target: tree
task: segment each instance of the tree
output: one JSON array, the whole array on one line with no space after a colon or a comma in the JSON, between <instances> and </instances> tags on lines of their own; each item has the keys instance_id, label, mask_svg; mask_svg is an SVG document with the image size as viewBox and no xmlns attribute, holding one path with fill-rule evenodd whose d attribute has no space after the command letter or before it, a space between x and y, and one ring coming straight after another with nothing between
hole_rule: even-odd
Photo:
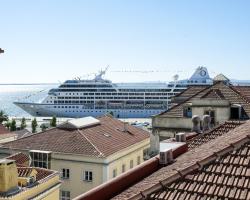
<instances>
[{"instance_id":1,"label":"tree","mask_svg":"<svg viewBox=\"0 0 250 200\"><path fill-rule=\"evenodd\" d=\"M16 123L15 119L12 119L11 123L10 124L10 131L16 131Z\"/></svg>"},{"instance_id":2,"label":"tree","mask_svg":"<svg viewBox=\"0 0 250 200\"><path fill-rule=\"evenodd\" d=\"M8 121L5 123L5 127L9 130L10 130L11 123L12 122Z\"/></svg>"},{"instance_id":3,"label":"tree","mask_svg":"<svg viewBox=\"0 0 250 200\"><path fill-rule=\"evenodd\" d=\"M56 127L57 123L57 120L55 116L53 116L50 122L50 126L52 127Z\"/></svg>"},{"instance_id":4,"label":"tree","mask_svg":"<svg viewBox=\"0 0 250 200\"><path fill-rule=\"evenodd\" d=\"M8 121L8 115L6 114L5 113L2 109L0 112L0 123L1 125L4 121Z\"/></svg>"},{"instance_id":5,"label":"tree","mask_svg":"<svg viewBox=\"0 0 250 200\"><path fill-rule=\"evenodd\" d=\"M25 129L27 125L26 124L26 119L23 117L21 120L21 129Z\"/></svg>"},{"instance_id":6,"label":"tree","mask_svg":"<svg viewBox=\"0 0 250 200\"><path fill-rule=\"evenodd\" d=\"M43 123L43 124L40 125L41 130L44 131L49 127L47 125Z\"/></svg>"},{"instance_id":7,"label":"tree","mask_svg":"<svg viewBox=\"0 0 250 200\"><path fill-rule=\"evenodd\" d=\"M111 117L114 117L114 115L113 111L108 111L110 112L105 113Z\"/></svg>"},{"instance_id":8,"label":"tree","mask_svg":"<svg viewBox=\"0 0 250 200\"><path fill-rule=\"evenodd\" d=\"M32 133L36 133L37 126L38 126L36 118L35 117L32 121L32 125L31 123L32 129Z\"/></svg>"}]
</instances>

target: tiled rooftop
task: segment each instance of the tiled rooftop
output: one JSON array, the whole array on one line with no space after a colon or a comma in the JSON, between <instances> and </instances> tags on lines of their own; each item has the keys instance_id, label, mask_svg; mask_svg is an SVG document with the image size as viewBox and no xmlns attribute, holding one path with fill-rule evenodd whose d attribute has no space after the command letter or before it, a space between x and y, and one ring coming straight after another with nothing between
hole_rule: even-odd
<instances>
[{"instance_id":1,"label":"tiled rooftop","mask_svg":"<svg viewBox=\"0 0 250 200\"><path fill-rule=\"evenodd\" d=\"M166 200L185 199L193 200L204 199L226 199L243 200L250 199L250 170L249 166L250 160L250 141L241 146L240 148L222 156L218 156L212 163L207 164L196 170L180 178L172 183L163 186L163 188L158 191L151 194L148 199Z\"/></svg>"},{"instance_id":2,"label":"tiled rooftop","mask_svg":"<svg viewBox=\"0 0 250 200\"><path fill-rule=\"evenodd\" d=\"M201 90L206 88L208 86L204 85L197 85L199 86L193 85L195 86L190 86L185 90L175 96L175 97L188 98L192 96Z\"/></svg>"},{"instance_id":3,"label":"tiled rooftop","mask_svg":"<svg viewBox=\"0 0 250 200\"><path fill-rule=\"evenodd\" d=\"M206 97L208 94L207 98L219 100L220 99L224 100L223 99L227 100L232 104L241 104L249 118L250 116L250 87L242 86L234 86L228 85L222 82L217 82L215 84L202 89L195 93L180 104L174 106L168 110L159 114L164 116L171 117L183 117L183 107L184 103L191 103L192 100L195 100L200 99Z\"/></svg>"},{"instance_id":4,"label":"tiled rooftop","mask_svg":"<svg viewBox=\"0 0 250 200\"><path fill-rule=\"evenodd\" d=\"M245 122L247 123L228 122L203 135L201 135L192 139L190 144L196 144L191 146L189 151L183 154L176 159L175 162L167 166L161 168L149 176L132 186L113 198L113 200L136 199L210 199L250 199L249 193L250 191L250 172L249 168L250 158L250 121Z\"/></svg>"},{"instance_id":5,"label":"tiled rooftop","mask_svg":"<svg viewBox=\"0 0 250 200\"><path fill-rule=\"evenodd\" d=\"M126 125L126 131L125 131L123 122L108 116L104 116L97 119L100 120L100 124L95 125L79 129L71 129L55 128L10 142L3 144L1 148L9 148L21 150L31 150L29 149L57 152L66 153L79 154L87 156L100 157L106 157L121 150L129 147L137 143L149 138L149 133L141 129L128 125Z\"/></svg>"},{"instance_id":6,"label":"tiled rooftop","mask_svg":"<svg viewBox=\"0 0 250 200\"><path fill-rule=\"evenodd\" d=\"M210 131L207 132L202 134L199 134L195 137L187 141L188 147L189 149L193 149L198 147L205 143L218 137L222 135L239 126L245 122L235 121L228 121L223 124L216 127Z\"/></svg>"},{"instance_id":7,"label":"tiled rooftop","mask_svg":"<svg viewBox=\"0 0 250 200\"><path fill-rule=\"evenodd\" d=\"M10 132L4 125L0 124L0 134L3 134L10 133Z\"/></svg>"},{"instance_id":8,"label":"tiled rooftop","mask_svg":"<svg viewBox=\"0 0 250 200\"><path fill-rule=\"evenodd\" d=\"M33 134L35 134L26 129L21 129L23 130L14 131L13 134L14 132L17 136L17 140L18 139L29 136Z\"/></svg>"},{"instance_id":9,"label":"tiled rooftop","mask_svg":"<svg viewBox=\"0 0 250 200\"><path fill-rule=\"evenodd\" d=\"M23 153L19 153L21 152L14 154L7 157L6 158L6 159L15 160L17 166L25 166L28 161L28 164L30 160L29 156Z\"/></svg>"},{"instance_id":10,"label":"tiled rooftop","mask_svg":"<svg viewBox=\"0 0 250 200\"><path fill-rule=\"evenodd\" d=\"M21 177L25 177L30 174L30 173L34 168L37 172L36 179L36 181L40 181L44 179L49 177L49 176L54 174L55 175L59 173L55 171L42 168L32 167L19 167L17 168L18 170L18 176Z\"/></svg>"}]
</instances>

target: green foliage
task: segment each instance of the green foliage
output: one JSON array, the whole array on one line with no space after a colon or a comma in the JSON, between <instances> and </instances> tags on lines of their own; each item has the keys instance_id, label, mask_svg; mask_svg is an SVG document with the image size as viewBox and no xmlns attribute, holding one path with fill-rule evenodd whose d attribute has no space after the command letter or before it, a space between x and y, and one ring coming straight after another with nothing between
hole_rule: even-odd
<instances>
[{"instance_id":1,"label":"green foliage","mask_svg":"<svg viewBox=\"0 0 250 200\"><path fill-rule=\"evenodd\" d=\"M50 122L50 126L52 127L56 127L57 123L57 120L55 116L54 115Z\"/></svg>"},{"instance_id":2,"label":"green foliage","mask_svg":"<svg viewBox=\"0 0 250 200\"><path fill-rule=\"evenodd\" d=\"M10 124L10 131L16 131L16 123L15 119L12 119L11 123Z\"/></svg>"},{"instance_id":3,"label":"green foliage","mask_svg":"<svg viewBox=\"0 0 250 200\"><path fill-rule=\"evenodd\" d=\"M114 115L113 111L110 111L105 114L108 115L112 117L114 117Z\"/></svg>"},{"instance_id":4,"label":"green foliage","mask_svg":"<svg viewBox=\"0 0 250 200\"><path fill-rule=\"evenodd\" d=\"M26 119L23 117L21 120L21 129L25 129L27 127L26 123Z\"/></svg>"},{"instance_id":5,"label":"green foliage","mask_svg":"<svg viewBox=\"0 0 250 200\"><path fill-rule=\"evenodd\" d=\"M43 124L40 125L41 130L44 131L49 127L47 125L43 123Z\"/></svg>"},{"instance_id":6,"label":"green foliage","mask_svg":"<svg viewBox=\"0 0 250 200\"><path fill-rule=\"evenodd\" d=\"M8 115L6 114L5 113L2 109L0 112L0 123L1 125L4 121L8 121Z\"/></svg>"},{"instance_id":7,"label":"green foliage","mask_svg":"<svg viewBox=\"0 0 250 200\"><path fill-rule=\"evenodd\" d=\"M5 127L9 130L10 130L11 123L12 122L8 121L5 123Z\"/></svg>"},{"instance_id":8,"label":"green foliage","mask_svg":"<svg viewBox=\"0 0 250 200\"><path fill-rule=\"evenodd\" d=\"M32 129L32 133L36 133L37 126L38 126L36 118L35 117L32 121L32 125L31 123Z\"/></svg>"}]
</instances>

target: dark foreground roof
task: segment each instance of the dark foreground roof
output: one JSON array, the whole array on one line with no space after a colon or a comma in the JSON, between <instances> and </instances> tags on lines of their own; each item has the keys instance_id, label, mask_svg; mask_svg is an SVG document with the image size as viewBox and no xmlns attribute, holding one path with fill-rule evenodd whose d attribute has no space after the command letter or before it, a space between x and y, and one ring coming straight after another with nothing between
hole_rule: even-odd
<instances>
[{"instance_id":1,"label":"dark foreground roof","mask_svg":"<svg viewBox=\"0 0 250 200\"><path fill-rule=\"evenodd\" d=\"M195 146L191 147L189 151L178 157L173 164L161 168L149 176L140 181L113 198L113 200L136 199L210 199L250 199L250 128L250 121L245 122L247 123L230 122L223 124L220 128L218 127L206 135L196 137L190 141L204 141Z\"/></svg>"},{"instance_id":2,"label":"dark foreground roof","mask_svg":"<svg viewBox=\"0 0 250 200\"><path fill-rule=\"evenodd\" d=\"M79 154L87 156L102 157L106 157L115 153L121 150L129 147L137 143L149 138L149 133L141 129L128 125L126 125L126 131L124 131L124 123L121 121L108 116L104 116L97 119L100 120L100 124L95 125L84 128L78 129L71 129L55 128L39 133L32 135L10 142L3 144L1 148L9 148L21 150L39 150L56 152L76 154Z\"/></svg>"}]
</instances>

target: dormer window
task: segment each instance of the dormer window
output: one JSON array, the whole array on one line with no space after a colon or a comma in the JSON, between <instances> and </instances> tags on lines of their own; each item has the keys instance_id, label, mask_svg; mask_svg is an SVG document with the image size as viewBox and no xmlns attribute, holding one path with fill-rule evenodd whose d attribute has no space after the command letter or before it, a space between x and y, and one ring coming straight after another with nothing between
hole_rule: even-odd
<instances>
[{"instance_id":1,"label":"dormer window","mask_svg":"<svg viewBox=\"0 0 250 200\"><path fill-rule=\"evenodd\" d=\"M185 107L183 109L183 117L192 118L192 108L189 106Z\"/></svg>"},{"instance_id":2,"label":"dormer window","mask_svg":"<svg viewBox=\"0 0 250 200\"><path fill-rule=\"evenodd\" d=\"M244 109L240 104L233 104L232 106L231 104L230 115L230 119L236 120L240 120L249 119L249 118Z\"/></svg>"},{"instance_id":3,"label":"dormer window","mask_svg":"<svg viewBox=\"0 0 250 200\"><path fill-rule=\"evenodd\" d=\"M50 169L51 165L51 152L49 151L32 150L31 150L30 152L30 156L32 161L31 165L35 167L46 168L46 169Z\"/></svg>"}]
</instances>

